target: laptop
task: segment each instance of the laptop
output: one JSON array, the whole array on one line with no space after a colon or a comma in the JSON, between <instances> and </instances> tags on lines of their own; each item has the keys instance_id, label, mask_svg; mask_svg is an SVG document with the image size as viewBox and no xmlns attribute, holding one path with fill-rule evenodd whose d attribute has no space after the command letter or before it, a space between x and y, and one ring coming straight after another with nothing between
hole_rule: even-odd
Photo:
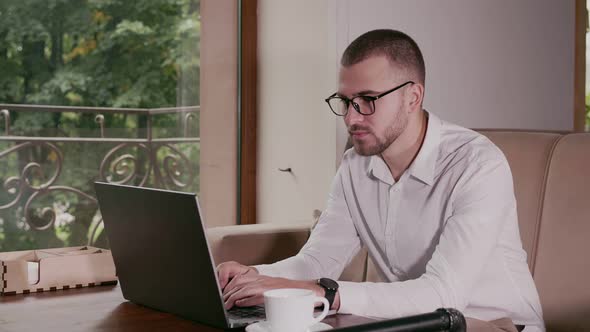
<instances>
[{"instance_id":1,"label":"laptop","mask_svg":"<svg viewBox=\"0 0 590 332\"><path fill-rule=\"evenodd\" d=\"M195 194L114 184L95 182L95 189L121 288L124 298L137 304L173 314L208 325L220 328L237 328L265 319L263 306L225 310L221 290L219 286L216 269L208 244L197 199Z\"/></svg>"}]
</instances>

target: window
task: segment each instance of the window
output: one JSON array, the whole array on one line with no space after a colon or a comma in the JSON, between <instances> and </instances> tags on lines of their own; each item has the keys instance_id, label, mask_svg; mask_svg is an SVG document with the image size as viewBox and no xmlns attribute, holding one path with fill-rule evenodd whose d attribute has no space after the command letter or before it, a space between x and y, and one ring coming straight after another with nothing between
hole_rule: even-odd
<instances>
[{"instance_id":1,"label":"window","mask_svg":"<svg viewBox=\"0 0 590 332\"><path fill-rule=\"evenodd\" d=\"M93 182L97 180L201 193L201 206L215 220L216 213L236 213L236 206L215 213L212 208L216 193L206 193L219 178L228 178L229 184L222 188L235 191L237 99L237 27L237 1L185 0L144 0L136 1L114 0L38 0L0 3L0 185L0 251L69 246L91 244L108 248L94 194ZM224 101L223 111L202 115L201 109L215 109ZM214 145L223 146L226 141L230 146L220 156ZM215 25L216 21L224 22L228 37ZM209 22L209 37L201 32L205 22ZM226 61L212 60L220 52L225 53ZM232 193L225 190L223 199L234 201ZM210 98L224 91L226 100ZM227 73L219 73L214 66L225 66ZM211 47L201 53L205 38ZM219 171L216 163L228 161ZM213 15L229 15L230 20L220 18ZM236 49L228 55L228 44ZM208 148L200 140L207 136ZM211 17L200 17L207 10ZM221 223L236 223L226 218ZM222 118L230 113L235 119ZM202 77L212 78L202 84ZM229 132L223 139L215 137Z\"/></svg>"}]
</instances>

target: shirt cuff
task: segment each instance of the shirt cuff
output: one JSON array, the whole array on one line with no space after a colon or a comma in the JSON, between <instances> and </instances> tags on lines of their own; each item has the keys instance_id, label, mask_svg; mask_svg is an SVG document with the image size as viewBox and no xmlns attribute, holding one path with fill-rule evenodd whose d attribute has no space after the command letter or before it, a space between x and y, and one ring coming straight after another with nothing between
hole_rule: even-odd
<instances>
[{"instance_id":1,"label":"shirt cuff","mask_svg":"<svg viewBox=\"0 0 590 332\"><path fill-rule=\"evenodd\" d=\"M338 310L339 313L361 315L365 315L364 310L368 308L368 299L365 288L362 283L348 282L342 281L338 281L339 287L338 291L340 295L340 306Z\"/></svg>"}]
</instances>

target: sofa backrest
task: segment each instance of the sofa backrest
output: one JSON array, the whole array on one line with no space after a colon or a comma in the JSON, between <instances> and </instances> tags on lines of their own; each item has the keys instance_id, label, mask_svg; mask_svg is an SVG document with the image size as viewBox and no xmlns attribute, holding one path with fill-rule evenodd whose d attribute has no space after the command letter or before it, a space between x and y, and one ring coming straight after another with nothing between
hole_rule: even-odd
<instances>
[{"instance_id":1,"label":"sofa backrest","mask_svg":"<svg viewBox=\"0 0 590 332\"><path fill-rule=\"evenodd\" d=\"M522 132L488 131L480 131L503 151L509 163L513 176L521 240L524 248L527 253L527 261L532 272L535 260L540 219L547 175L552 153L558 140L563 136L559 134Z\"/></svg>"},{"instance_id":2,"label":"sofa backrest","mask_svg":"<svg viewBox=\"0 0 590 332\"><path fill-rule=\"evenodd\" d=\"M590 253L590 134L569 134L560 139L555 147L548 172L543 205L540 220L540 229L533 272L543 308L547 331L588 331L590 327L590 260L586 255Z\"/></svg>"},{"instance_id":3,"label":"sofa backrest","mask_svg":"<svg viewBox=\"0 0 590 332\"><path fill-rule=\"evenodd\" d=\"M521 238L539 294L548 331L586 331L590 325L590 259L584 255L590 254L590 134L569 134L565 135L554 133L497 131L480 131L501 149L509 162L513 175ZM349 266L345 271L344 276L357 278L361 272L367 281L382 281L375 267L369 257L363 271L357 266Z\"/></svg>"},{"instance_id":4,"label":"sofa backrest","mask_svg":"<svg viewBox=\"0 0 590 332\"><path fill-rule=\"evenodd\" d=\"M528 260L539 294L548 331L586 331L590 325L590 262L584 255L590 252L590 172L590 134L569 134L565 135L542 133L508 132L492 132L482 132L491 139L505 154L511 167L514 179L521 235L523 245L529 256Z\"/></svg>"}]
</instances>

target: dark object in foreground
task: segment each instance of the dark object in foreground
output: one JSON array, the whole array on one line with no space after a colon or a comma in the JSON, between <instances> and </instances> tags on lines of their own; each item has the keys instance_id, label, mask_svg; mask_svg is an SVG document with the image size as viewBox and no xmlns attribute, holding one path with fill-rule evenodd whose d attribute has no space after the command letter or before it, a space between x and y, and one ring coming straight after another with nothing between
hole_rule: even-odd
<instances>
[{"instance_id":1,"label":"dark object in foreground","mask_svg":"<svg viewBox=\"0 0 590 332\"><path fill-rule=\"evenodd\" d=\"M377 332L400 332L404 331L427 332L441 331L442 332L466 332L466 322L462 313L455 309L445 309L441 308L436 310L435 312L405 317L396 319L386 320L360 325L331 330L334 332L362 332L366 331Z\"/></svg>"}]
</instances>

